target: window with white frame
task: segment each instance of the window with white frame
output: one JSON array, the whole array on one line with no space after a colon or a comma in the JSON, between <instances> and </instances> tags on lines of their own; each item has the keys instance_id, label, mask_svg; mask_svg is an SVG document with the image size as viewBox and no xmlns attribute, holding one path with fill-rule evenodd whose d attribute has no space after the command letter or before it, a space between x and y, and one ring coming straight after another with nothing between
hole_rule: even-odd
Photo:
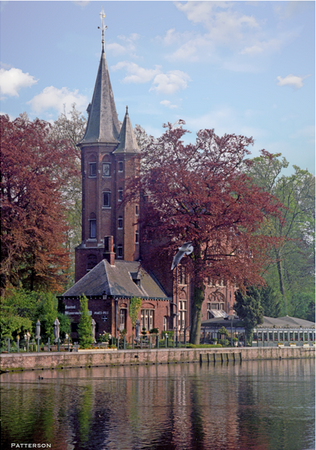
<instances>
[{"instance_id":1,"label":"window with white frame","mask_svg":"<svg viewBox=\"0 0 316 450\"><path fill-rule=\"evenodd\" d=\"M186 325L186 320L187 302L185 301L179 301L179 328L180 330L184 330Z\"/></svg>"},{"instance_id":2,"label":"window with white frame","mask_svg":"<svg viewBox=\"0 0 316 450\"><path fill-rule=\"evenodd\" d=\"M119 216L118 221L118 229L123 229L123 220L122 216Z\"/></svg>"},{"instance_id":3,"label":"window with white frame","mask_svg":"<svg viewBox=\"0 0 316 450\"><path fill-rule=\"evenodd\" d=\"M127 312L126 308L121 308L120 311L120 331L126 329L126 322Z\"/></svg>"},{"instance_id":4,"label":"window with white frame","mask_svg":"<svg viewBox=\"0 0 316 450\"><path fill-rule=\"evenodd\" d=\"M123 197L123 188L119 188L118 191L118 200L121 201L122 201Z\"/></svg>"},{"instance_id":5,"label":"window with white frame","mask_svg":"<svg viewBox=\"0 0 316 450\"><path fill-rule=\"evenodd\" d=\"M145 328L147 332L148 331L154 328L154 310L152 309L144 309L142 310L141 311L141 324L142 328Z\"/></svg>"},{"instance_id":6,"label":"window with white frame","mask_svg":"<svg viewBox=\"0 0 316 450\"><path fill-rule=\"evenodd\" d=\"M118 164L118 170L119 172L123 172L123 161L119 161Z\"/></svg>"}]
</instances>

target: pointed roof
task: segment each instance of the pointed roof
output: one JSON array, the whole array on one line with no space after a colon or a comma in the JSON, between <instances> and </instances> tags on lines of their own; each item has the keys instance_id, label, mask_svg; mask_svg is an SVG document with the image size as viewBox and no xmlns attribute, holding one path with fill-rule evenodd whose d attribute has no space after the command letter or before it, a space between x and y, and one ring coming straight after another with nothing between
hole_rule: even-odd
<instances>
[{"instance_id":1,"label":"pointed roof","mask_svg":"<svg viewBox=\"0 0 316 450\"><path fill-rule=\"evenodd\" d=\"M85 134L80 144L91 143L118 143L120 131L120 126L117 115L107 64L104 49L102 49L101 57L96 80L92 101L89 105L87 109L89 116Z\"/></svg>"},{"instance_id":2,"label":"pointed roof","mask_svg":"<svg viewBox=\"0 0 316 450\"><path fill-rule=\"evenodd\" d=\"M83 277L62 295L62 297L79 297L84 294L87 296L100 296L105 295L112 296L125 297L129 298L134 296L146 299L152 299L169 300L165 293L156 280L140 266L139 262L120 261L116 260L114 266L111 266L107 260L102 260ZM134 280L141 280L136 284Z\"/></svg>"},{"instance_id":3,"label":"pointed roof","mask_svg":"<svg viewBox=\"0 0 316 450\"><path fill-rule=\"evenodd\" d=\"M136 139L131 122L129 116L128 111L128 107L126 107L126 112L122 126L119 138L120 143L114 153L139 153L140 151Z\"/></svg>"}]
</instances>

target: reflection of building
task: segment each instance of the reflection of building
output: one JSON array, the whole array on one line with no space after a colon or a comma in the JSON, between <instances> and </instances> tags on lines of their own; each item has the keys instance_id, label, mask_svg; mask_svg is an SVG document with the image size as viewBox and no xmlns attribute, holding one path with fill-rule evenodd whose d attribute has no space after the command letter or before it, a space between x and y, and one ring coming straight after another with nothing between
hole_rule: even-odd
<instances>
[{"instance_id":1,"label":"reflection of building","mask_svg":"<svg viewBox=\"0 0 316 450\"><path fill-rule=\"evenodd\" d=\"M81 150L82 188L82 241L75 251L75 278L76 284L62 295L66 312L72 319L72 337L77 338L76 330L79 319L79 299L82 294L87 295L89 308L96 323L96 337L105 330L116 336L118 331L126 330L129 337L133 333L129 313L130 300L133 296L142 298L142 304L139 316L141 327L150 330L157 327L160 331L177 330L183 333L190 325L190 316L193 288L186 274L185 266L178 265L174 272L170 271L171 261L166 261L163 268L155 272L155 276L143 270L139 261L146 251L146 246L139 233L138 221L145 209L145 201L132 203L122 202L127 179L138 177L140 164L140 151L137 144L127 108L122 126L118 120L114 98L102 40L102 51L92 101L88 108L88 121L84 137L78 145ZM233 296L233 288L227 288L223 283L214 286L210 279L206 288L206 298L202 312L203 318L232 314ZM102 21L102 30L106 29Z\"/></svg>"}]
</instances>

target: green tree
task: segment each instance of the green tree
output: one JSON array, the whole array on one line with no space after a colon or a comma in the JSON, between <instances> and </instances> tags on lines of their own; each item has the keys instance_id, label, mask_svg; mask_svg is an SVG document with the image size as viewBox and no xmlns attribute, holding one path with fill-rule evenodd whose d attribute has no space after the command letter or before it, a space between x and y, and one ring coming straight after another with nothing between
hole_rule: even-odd
<instances>
[{"instance_id":1,"label":"green tree","mask_svg":"<svg viewBox=\"0 0 316 450\"><path fill-rule=\"evenodd\" d=\"M237 314L242 320L244 324L246 333L246 342L249 343L252 341L253 328L259 324L263 323L263 309L260 302L260 292L258 288L254 286L247 288L245 293L240 290L236 291L235 296L235 301L234 308Z\"/></svg>"},{"instance_id":2,"label":"green tree","mask_svg":"<svg viewBox=\"0 0 316 450\"><path fill-rule=\"evenodd\" d=\"M0 326L0 338L2 339L6 338L15 339L17 335L22 335L27 332L32 332L35 328L37 314L38 300L38 295L34 292L28 292L21 288L16 288L12 286L9 286L1 297Z\"/></svg>"},{"instance_id":3,"label":"green tree","mask_svg":"<svg viewBox=\"0 0 316 450\"><path fill-rule=\"evenodd\" d=\"M245 169L246 173L251 177L254 183L280 200L286 208L282 222L277 217L271 218L261 227L267 234L277 236L282 240L282 244L272 250L272 254L275 262L266 266L264 277L269 286L277 293L275 299L278 303L282 298L282 313L294 315L301 317L301 311L307 311L300 300L314 297L315 257L315 177L306 170L302 170L298 166L294 166L291 174L285 175L281 172L288 167L288 162L278 154L271 154L262 150L262 155L247 162Z\"/></svg>"},{"instance_id":4,"label":"green tree","mask_svg":"<svg viewBox=\"0 0 316 450\"><path fill-rule=\"evenodd\" d=\"M53 342L54 336L54 329L53 324L57 316L57 300L55 296L51 293L45 293L41 295L39 310L39 319L41 323L41 330L42 340L45 336L46 339L50 338L50 341Z\"/></svg>"},{"instance_id":5,"label":"green tree","mask_svg":"<svg viewBox=\"0 0 316 450\"><path fill-rule=\"evenodd\" d=\"M91 317L89 313L88 306L88 299L84 294L80 299L80 311L81 315L80 316L78 328L79 339L79 343L82 348L86 348L90 347L93 342L92 331Z\"/></svg>"},{"instance_id":6,"label":"green tree","mask_svg":"<svg viewBox=\"0 0 316 450\"><path fill-rule=\"evenodd\" d=\"M138 316L139 312L141 308L142 302L141 298L137 297L132 297L130 301L129 312L130 317L131 319L132 327L134 330Z\"/></svg>"},{"instance_id":7,"label":"green tree","mask_svg":"<svg viewBox=\"0 0 316 450\"><path fill-rule=\"evenodd\" d=\"M281 303L277 293L272 287L267 285L266 287L261 288L260 293L260 297L261 305L263 309L264 313L265 316L272 317L279 317L281 312Z\"/></svg>"}]
</instances>

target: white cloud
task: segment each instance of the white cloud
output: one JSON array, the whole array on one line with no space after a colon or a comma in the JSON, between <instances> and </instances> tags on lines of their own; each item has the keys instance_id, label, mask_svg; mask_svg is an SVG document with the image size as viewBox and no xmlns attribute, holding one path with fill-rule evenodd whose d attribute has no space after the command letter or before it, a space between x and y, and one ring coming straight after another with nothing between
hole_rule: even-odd
<instances>
[{"instance_id":1,"label":"white cloud","mask_svg":"<svg viewBox=\"0 0 316 450\"><path fill-rule=\"evenodd\" d=\"M145 69L132 62L123 61L118 63L110 68L114 71L122 69L126 69L127 73L122 82L129 83L135 83L139 84L146 83L152 80L160 71L158 66L154 69Z\"/></svg>"},{"instance_id":2,"label":"white cloud","mask_svg":"<svg viewBox=\"0 0 316 450\"><path fill-rule=\"evenodd\" d=\"M260 54L264 52L275 51L279 50L282 44L282 40L280 39L271 39L267 41L257 42L253 44L253 45L249 47L245 47L241 52L240 50L240 54L246 54L244 55L254 56Z\"/></svg>"},{"instance_id":3,"label":"white cloud","mask_svg":"<svg viewBox=\"0 0 316 450\"><path fill-rule=\"evenodd\" d=\"M167 107L171 109L175 109L179 107L178 106L173 104L168 100L164 100L160 102L161 105L162 103L162 105Z\"/></svg>"},{"instance_id":4,"label":"white cloud","mask_svg":"<svg viewBox=\"0 0 316 450\"><path fill-rule=\"evenodd\" d=\"M120 55L126 53L127 51L127 49L123 46L117 43L108 43L110 44L106 44L106 50L116 55Z\"/></svg>"},{"instance_id":5,"label":"white cloud","mask_svg":"<svg viewBox=\"0 0 316 450\"><path fill-rule=\"evenodd\" d=\"M295 88L296 89L302 88L303 86L303 80L311 75L303 76L297 76L290 74L283 78L280 76L277 77L278 82L277 85L280 86L291 86Z\"/></svg>"},{"instance_id":6,"label":"white cloud","mask_svg":"<svg viewBox=\"0 0 316 450\"><path fill-rule=\"evenodd\" d=\"M230 2L218 1L220 2L200 2L188 2L184 4L177 1L176 5L179 10L185 13L188 19L194 23L202 23L209 31L211 38L218 42L229 44L233 43L234 44L236 40L241 40L246 32L250 29L259 28L259 25L253 16L242 15L238 12L233 10L234 5Z\"/></svg>"},{"instance_id":7,"label":"white cloud","mask_svg":"<svg viewBox=\"0 0 316 450\"><path fill-rule=\"evenodd\" d=\"M59 113L63 112L64 110L69 111L73 103L76 103L77 109L81 111L84 111L89 103L87 97L78 93L78 90L70 91L65 87L59 89L53 86L49 86L44 89L40 94L36 95L34 98L27 103L31 105L33 112L38 113L52 109L57 111Z\"/></svg>"},{"instance_id":8,"label":"white cloud","mask_svg":"<svg viewBox=\"0 0 316 450\"><path fill-rule=\"evenodd\" d=\"M133 54L134 57L135 55L134 53L136 49L135 44L135 43L140 37L140 35L136 33L133 33L128 36L121 35L117 37L123 42L123 45L115 42L106 44L106 50L114 54L115 55L120 55L126 53Z\"/></svg>"},{"instance_id":9,"label":"white cloud","mask_svg":"<svg viewBox=\"0 0 316 450\"><path fill-rule=\"evenodd\" d=\"M26 87L30 87L35 84L39 81L32 76L28 73L23 73L21 69L13 68L7 70L1 67L0 72L0 92L5 95L12 96L19 96L18 90Z\"/></svg>"},{"instance_id":10,"label":"white cloud","mask_svg":"<svg viewBox=\"0 0 316 450\"><path fill-rule=\"evenodd\" d=\"M90 2L90 0L73 0L73 3L78 6L81 6L83 8L89 4Z\"/></svg>"},{"instance_id":11,"label":"white cloud","mask_svg":"<svg viewBox=\"0 0 316 450\"><path fill-rule=\"evenodd\" d=\"M169 72L165 74L161 73L155 76L153 83L154 86L149 90L154 90L159 93L172 94L180 89L183 90L187 88L187 84L190 78L187 74L179 70L169 71Z\"/></svg>"},{"instance_id":12,"label":"white cloud","mask_svg":"<svg viewBox=\"0 0 316 450\"><path fill-rule=\"evenodd\" d=\"M146 69L141 67L135 63L126 61L122 61L111 67L113 71L124 69L127 71L127 75L123 79L123 83L133 83L140 84L147 83L152 81L152 86L150 91L155 91L159 93L172 94L176 91L186 89L188 81L190 81L190 77L184 72L177 70L170 71L166 74L162 73L160 66L157 66L153 69Z\"/></svg>"}]
</instances>

